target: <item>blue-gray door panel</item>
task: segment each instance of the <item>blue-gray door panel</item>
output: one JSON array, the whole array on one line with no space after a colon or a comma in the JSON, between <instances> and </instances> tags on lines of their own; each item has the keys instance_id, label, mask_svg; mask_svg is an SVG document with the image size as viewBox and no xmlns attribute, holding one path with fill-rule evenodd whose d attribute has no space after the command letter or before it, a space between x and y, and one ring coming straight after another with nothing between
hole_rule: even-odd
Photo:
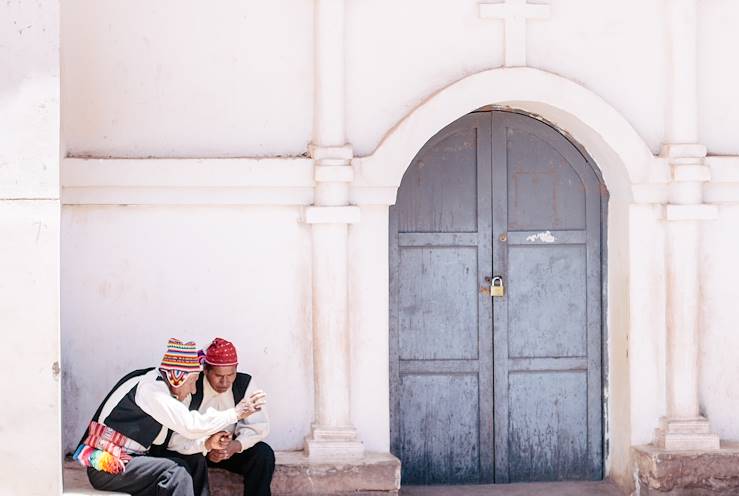
<instances>
[{"instance_id":1,"label":"blue-gray door panel","mask_svg":"<svg viewBox=\"0 0 739 496\"><path fill-rule=\"evenodd\" d=\"M491 122L489 114L471 114L448 126L428 142L412 162L401 183L397 204L390 209L390 294L391 450L402 460L402 481L407 484L491 482L493 478L492 355L492 301L479 292L485 277L491 275Z\"/></svg>"},{"instance_id":2,"label":"blue-gray door panel","mask_svg":"<svg viewBox=\"0 0 739 496\"><path fill-rule=\"evenodd\" d=\"M478 259L477 246L462 247L401 247L399 265L400 270L398 303L400 307L399 336L399 360L478 359L478 317L477 313L478 297Z\"/></svg>"},{"instance_id":3,"label":"blue-gray door panel","mask_svg":"<svg viewBox=\"0 0 739 496\"><path fill-rule=\"evenodd\" d=\"M601 279L602 198L606 194L591 162L561 134L545 123L517 113L496 111L471 113L448 126L431 139L415 157L399 188L397 204L390 209L390 320L391 450L402 460L402 483L421 484L602 478ZM493 299L479 292L487 276L502 275L506 284L505 297Z\"/></svg>"},{"instance_id":4,"label":"blue-gray door panel","mask_svg":"<svg viewBox=\"0 0 739 496\"><path fill-rule=\"evenodd\" d=\"M586 225L586 194L580 178L570 162L555 148L553 141L564 141L561 135L552 135L550 131L555 132L545 124L516 114L496 114L501 116L501 121L508 120L508 116L517 123L525 122L525 126L506 128L506 149L507 155L509 208L508 215L508 227L509 231L528 230L561 230L584 229ZM572 144L563 142L564 147Z\"/></svg>"},{"instance_id":5,"label":"blue-gray door panel","mask_svg":"<svg viewBox=\"0 0 739 496\"><path fill-rule=\"evenodd\" d=\"M587 387L587 375L585 370L568 370L564 371L523 371L509 373L510 398L509 453L509 470L517 481L551 480L554 473L559 480L590 479L588 436L588 412L587 397L583 392Z\"/></svg>"},{"instance_id":6,"label":"blue-gray door panel","mask_svg":"<svg viewBox=\"0 0 739 496\"><path fill-rule=\"evenodd\" d=\"M509 358L526 357L579 357L587 355L586 261L584 245L508 245L509 269L507 284L508 289L508 310Z\"/></svg>"},{"instance_id":7,"label":"blue-gray door panel","mask_svg":"<svg viewBox=\"0 0 739 496\"><path fill-rule=\"evenodd\" d=\"M582 153L560 133L545 123L517 113L493 112L493 265L495 273L502 275L507 284L506 296L494 299L495 439L495 481L500 482L593 479L602 479L601 278L601 181Z\"/></svg>"},{"instance_id":8,"label":"blue-gray door panel","mask_svg":"<svg viewBox=\"0 0 739 496\"><path fill-rule=\"evenodd\" d=\"M426 484L447 483L479 483L479 430L478 419L479 407L478 382L476 374L416 374L410 373L401 375L400 394L400 413L402 438L401 451L407 470L412 468L411 480L422 481Z\"/></svg>"},{"instance_id":9,"label":"blue-gray door panel","mask_svg":"<svg viewBox=\"0 0 739 496\"><path fill-rule=\"evenodd\" d=\"M477 232L478 215L477 204L478 187L477 180L478 154L478 129L477 124L466 122L461 127L459 121L440 133L416 157L404 175L402 189L394 209L398 213L398 232L416 232L437 233L460 232Z\"/></svg>"}]
</instances>

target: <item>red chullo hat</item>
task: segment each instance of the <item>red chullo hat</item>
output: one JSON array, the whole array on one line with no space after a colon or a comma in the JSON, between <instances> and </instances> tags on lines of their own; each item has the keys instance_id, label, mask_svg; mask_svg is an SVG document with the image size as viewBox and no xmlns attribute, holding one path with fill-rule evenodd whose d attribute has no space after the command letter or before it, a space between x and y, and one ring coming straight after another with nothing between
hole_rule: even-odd
<instances>
[{"instance_id":1,"label":"red chullo hat","mask_svg":"<svg viewBox=\"0 0 739 496\"><path fill-rule=\"evenodd\" d=\"M236 349L232 343L221 338L215 338L206 350L205 359L206 363L213 366L234 366L238 364L238 361Z\"/></svg>"}]
</instances>

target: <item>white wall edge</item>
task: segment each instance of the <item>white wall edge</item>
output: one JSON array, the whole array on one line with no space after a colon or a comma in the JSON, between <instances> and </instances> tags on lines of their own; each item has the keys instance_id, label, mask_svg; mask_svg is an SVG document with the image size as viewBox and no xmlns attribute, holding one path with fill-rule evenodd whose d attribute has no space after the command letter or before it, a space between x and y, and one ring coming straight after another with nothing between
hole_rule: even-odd
<instances>
[{"instance_id":1,"label":"white wall edge","mask_svg":"<svg viewBox=\"0 0 739 496\"><path fill-rule=\"evenodd\" d=\"M233 187L102 187L62 187L62 205L264 205L311 205L313 201L313 188Z\"/></svg>"},{"instance_id":2,"label":"white wall edge","mask_svg":"<svg viewBox=\"0 0 739 496\"><path fill-rule=\"evenodd\" d=\"M62 160L61 187L310 187L314 186L313 171L313 158L270 157L268 158L151 158L129 159L107 158L66 158Z\"/></svg>"},{"instance_id":3,"label":"white wall edge","mask_svg":"<svg viewBox=\"0 0 739 496\"><path fill-rule=\"evenodd\" d=\"M67 158L62 160L61 183L62 191L61 200L64 205L162 205L171 204L206 205L312 205L315 184L313 159L305 157L245 157L241 158L144 158L132 159L110 158ZM711 172L711 180L705 184L705 201L709 203L739 203L739 156L709 156L705 160ZM355 184L351 185L351 203L355 205L393 205L398 187ZM635 203L667 203L668 185L658 173L651 181L631 185ZM11 200L24 198L6 198Z\"/></svg>"},{"instance_id":4,"label":"white wall edge","mask_svg":"<svg viewBox=\"0 0 739 496\"><path fill-rule=\"evenodd\" d=\"M710 155L705 158L705 163L710 169L711 180L704 184L704 201L713 204L735 204L739 203L739 156L712 156Z\"/></svg>"},{"instance_id":5,"label":"white wall edge","mask_svg":"<svg viewBox=\"0 0 739 496\"><path fill-rule=\"evenodd\" d=\"M151 205L174 204L251 205L309 205L313 203L313 160L309 158L291 158L272 157L268 158L203 158L109 159L97 158L91 159L67 158L62 161L61 184L63 205L84 204L113 205L126 204Z\"/></svg>"},{"instance_id":6,"label":"white wall edge","mask_svg":"<svg viewBox=\"0 0 739 496\"><path fill-rule=\"evenodd\" d=\"M706 165L710 168L711 174L711 183L739 183L739 156L709 156L705 158Z\"/></svg>"}]
</instances>

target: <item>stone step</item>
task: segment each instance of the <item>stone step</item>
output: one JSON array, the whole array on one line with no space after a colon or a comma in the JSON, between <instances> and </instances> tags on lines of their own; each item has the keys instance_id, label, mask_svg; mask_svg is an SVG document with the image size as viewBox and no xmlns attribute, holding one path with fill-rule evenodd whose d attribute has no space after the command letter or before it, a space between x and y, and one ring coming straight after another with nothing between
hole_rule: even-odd
<instances>
[{"instance_id":1,"label":"stone step","mask_svg":"<svg viewBox=\"0 0 739 496\"><path fill-rule=\"evenodd\" d=\"M276 496L309 495L344 496L344 495L363 496L397 495L400 487L400 461L388 453L366 453L364 458L311 461L301 452L276 452L276 468L272 483L272 493ZM70 460L64 463L64 496L106 495L123 494L97 491L91 488L84 470L79 464ZM225 496L242 493L243 489L242 477L220 469L209 469L211 496Z\"/></svg>"},{"instance_id":2,"label":"stone step","mask_svg":"<svg viewBox=\"0 0 739 496\"><path fill-rule=\"evenodd\" d=\"M722 444L719 450L694 450L690 451L662 449L651 445L632 447L632 457L636 468L635 476L639 494L643 496L736 496L739 492L739 443L727 443Z\"/></svg>"}]
</instances>

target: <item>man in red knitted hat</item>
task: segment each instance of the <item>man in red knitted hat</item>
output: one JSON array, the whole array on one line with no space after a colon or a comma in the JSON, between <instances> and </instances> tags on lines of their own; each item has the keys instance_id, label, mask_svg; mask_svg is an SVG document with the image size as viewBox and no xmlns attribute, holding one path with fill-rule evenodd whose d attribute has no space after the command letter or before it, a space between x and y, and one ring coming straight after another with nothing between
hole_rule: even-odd
<instances>
[{"instance_id":1,"label":"man in red knitted hat","mask_svg":"<svg viewBox=\"0 0 739 496\"><path fill-rule=\"evenodd\" d=\"M227 408L212 409L205 413L190 410L182 404L196 391L196 380L200 376L201 365L196 344L171 337L160 366L130 372L118 382L98 407L74 454L74 459L87 468L88 479L94 488L106 491L118 491L137 496L207 496L207 464L192 465L178 457L161 457L157 452L159 446L165 443L169 433L174 432L186 439L202 439L207 449L224 449L228 447L224 431L235 422L255 413L257 405L247 399L233 404Z\"/></svg>"},{"instance_id":2,"label":"man in red knitted hat","mask_svg":"<svg viewBox=\"0 0 739 496\"><path fill-rule=\"evenodd\" d=\"M274 453L270 446L263 441L269 433L269 422L265 406L266 402L265 393L257 388L250 375L237 372L238 358L236 349L232 343L221 338L215 338L206 350L204 372L199 378L196 385L197 390L190 399L189 408L203 413L211 409L220 410L230 408L243 401L257 411L248 417L223 429L229 434L229 442L222 449L206 446L206 438L193 441L175 433L166 445L168 450L185 455L194 456L200 454L207 457L208 466L222 468L244 476L244 494L251 496L271 496L270 486L275 465Z\"/></svg>"}]
</instances>

